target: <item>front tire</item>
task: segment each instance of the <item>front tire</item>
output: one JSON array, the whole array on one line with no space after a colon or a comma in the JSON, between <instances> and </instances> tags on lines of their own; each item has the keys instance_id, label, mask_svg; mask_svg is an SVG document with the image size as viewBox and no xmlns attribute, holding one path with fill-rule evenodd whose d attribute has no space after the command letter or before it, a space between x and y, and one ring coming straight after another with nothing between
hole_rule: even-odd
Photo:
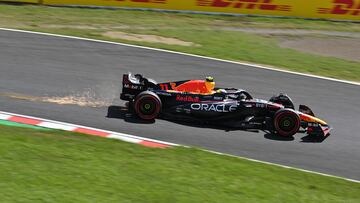
<instances>
[{"instance_id":1,"label":"front tire","mask_svg":"<svg viewBox=\"0 0 360 203\"><path fill-rule=\"evenodd\" d=\"M292 136L297 133L299 129L301 124L299 115L293 110L291 109L280 109L275 113L274 120L274 127L278 135L285 137L289 137Z\"/></svg>"},{"instance_id":2,"label":"front tire","mask_svg":"<svg viewBox=\"0 0 360 203\"><path fill-rule=\"evenodd\" d=\"M160 98L154 93L150 91L145 91L137 95L137 96L134 103L134 108L135 112L141 119L146 120L154 120L159 114L161 110L162 104Z\"/></svg>"}]
</instances>

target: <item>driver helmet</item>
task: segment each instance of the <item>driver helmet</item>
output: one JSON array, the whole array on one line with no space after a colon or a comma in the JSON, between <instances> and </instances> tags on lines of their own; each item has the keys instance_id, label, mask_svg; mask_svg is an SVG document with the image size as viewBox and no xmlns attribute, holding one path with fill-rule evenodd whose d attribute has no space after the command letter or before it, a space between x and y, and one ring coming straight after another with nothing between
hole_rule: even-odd
<instances>
[{"instance_id":1,"label":"driver helmet","mask_svg":"<svg viewBox=\"0 0 360 203\"><path fill-rule=\"evenodd\" d=\"M207 76L205 81L206 89L210 92L214 90L215 86L214 78L210 76Z\"/></svg>"}]
</instances>

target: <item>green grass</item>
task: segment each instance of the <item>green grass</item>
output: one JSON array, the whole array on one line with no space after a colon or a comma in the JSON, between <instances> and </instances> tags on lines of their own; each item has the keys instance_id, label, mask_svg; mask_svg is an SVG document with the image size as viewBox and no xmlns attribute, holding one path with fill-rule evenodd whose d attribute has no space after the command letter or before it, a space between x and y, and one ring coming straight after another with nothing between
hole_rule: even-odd
<instances>
[{"instance_id":1,"label":"green grass","mask_svg":"<svg viewBox=\"0 0 360 203\"><path fill-rule=\"evenodd\" d=\"M304 29L334 31L360 32L360 23L336 22L316 20L288 19L257 17L243 17L166 13L146 11L137 11L94 9L60 8L37 6L18 6L0 5L0 27L6 27L70 35L128 43L184 52L238 61L245 61L269 65L293 71L308 73L341 79L360 81L360 63L333 57L326 57L279 47L277 37L271 36L266 36L226 30L226 28L267 28ZM137 42L105 37L103 33L108 31L118 31L141 34L150 34L175 38L195 43L201 46L191 47L145 42Z\"/></svg>"},{"instance_id":2,"label":"green grass","mask_svg":"<svg viewBox=\"0 0 360 203\"><path fill-rule=\"evenodd\" d=\"M60 131L38 130L10 126L0 125L0 192L1 202L278 202L360 202L360 184L338 179L249 161L238 158L214 154L191 148L178 147L169 149L158 149L148 148L133 144L107 139Z\"/></svg>"}]
</instances>

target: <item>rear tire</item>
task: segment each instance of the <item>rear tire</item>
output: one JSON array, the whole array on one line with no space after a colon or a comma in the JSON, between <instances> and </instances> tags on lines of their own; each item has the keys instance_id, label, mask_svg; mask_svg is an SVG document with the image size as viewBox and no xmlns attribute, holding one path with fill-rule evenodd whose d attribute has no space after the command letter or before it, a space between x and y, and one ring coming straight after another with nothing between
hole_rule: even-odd
<instances>
[{"instance_id":1,"label":"rear tire","mask_svg":"<svg viewBox=\"0 0 360 203\"><path fill-rule=\"evenodd\" d=\"M274 120L274 127L278 135L285 137L289 137L292 136L297 133L300 127L300 118L299 116L294 110L290 109L280 109L275 113Z\"/></svg>"},{"instance_id":2,"label":"rear tire","mask_svg":"<svg viewBox=\"0 0 360 203\"><path fill-rule=\"evenodd\" d=\"M150 91L146 91L142 92L138 95L137 96L134 103L134 108L135 112L141 119L146 120L154 120L159 114L161 110L162 104L160 98L154 93Z\"/></svg>"}]
</instances>

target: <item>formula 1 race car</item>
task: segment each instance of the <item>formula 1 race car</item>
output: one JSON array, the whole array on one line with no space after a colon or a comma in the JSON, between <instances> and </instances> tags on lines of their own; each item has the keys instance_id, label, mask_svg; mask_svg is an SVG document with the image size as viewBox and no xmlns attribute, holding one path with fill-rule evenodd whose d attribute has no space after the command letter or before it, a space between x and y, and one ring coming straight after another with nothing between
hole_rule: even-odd
<instances>
[{"instance_id":1,"label":"formula 1 race car","mask_svg":"<svg viewBox=\"0 0 360 203\"><path fill-rule=\"evenodd\" d=\"M158 117L180 119L186 121L195 120L209 124L219 125L239 129L254 129L266 131L282 136L290 137L299 132L307 132L308 135L326 137L332 128L324 121L316 117L310 108L304 105L299 105L299 110L295 110L294 105L290 97L285 94L274 96L269 100L255 99L246 91L242 89L230 88L215 88L212 78L207 78L206 81L198 80L188 80L172 82L158 83L151 79L146 78L139 74L133 75L131 73L123 75L121 99L127 101L129 110L134 112L140 118L146 120L153 120Z\"/></svg>"}]
</instances>

